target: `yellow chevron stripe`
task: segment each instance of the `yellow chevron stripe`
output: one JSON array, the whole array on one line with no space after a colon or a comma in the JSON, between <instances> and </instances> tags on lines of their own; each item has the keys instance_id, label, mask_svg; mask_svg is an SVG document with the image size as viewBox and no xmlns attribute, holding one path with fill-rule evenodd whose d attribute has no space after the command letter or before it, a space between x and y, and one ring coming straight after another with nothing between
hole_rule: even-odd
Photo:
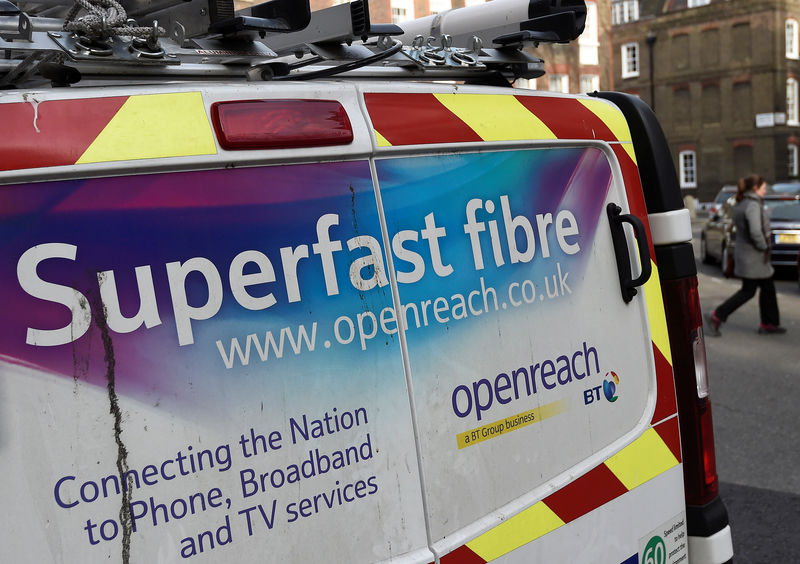
<instances>
[{"instance_id":1,"label":"yellow chevron stripe","mask_svg":"<svg viewBox=\"0 0 800 564\"><path fill-rule=\"evenodd\" d=\"M669 448L653 428L649 428L637 439L618 453L607 460L605 464L623 484L628 490L632 489L661 474L679 463Z\"/></svg>"},{"instance_id":2,"label":"yellow chevron stripe","mask_svg":"<svg viewBox=\"0 0 800 564\"><path fill-rule=\"evenodd\" d=\"M216 154L217 148L200 92L131 96L78 160L77 163L89 163L152 158Z\"/></svg>"},{"instance_id":3,"label":"yellow chevron stripe","mask_svg":"<svg viewBox=\"0 0 800 564\"><path fill-rule=\"evenodd\" d=\"M647 307L652 340L656 346L664 356L668 362L672 365L671 351L668 336L668 332L658 269L655 263L651 259L652 274L650 278L644 286L644 291Z\"/></svg>"},{"instance_id":4,"label":"yellow chevron stripe","mask_svg":"<svg viewBox=\"0 0 800 564\"><path fill-rule=\"evenodd\" d=\"M585 107L596 115L606 125L635 163L637 162L632 142L631 134L626 119L620 110L611 104L599 99L581 99L580 101Z\"/></svg>"},{"instance_id":5,"label":"yellow chevron stripe","mask_svg":"<svg viewBox=\"0 0 800 564\"><path fill-rule=\"evenodd\" d=\"M377 146L382 147L388 147L393 145L383 136L376 130L374 130L377 142Z\"/></svg>"},{"instance_id":6,"label":"yellow chevron stripe","mask_svg":"<svg viewBox=\"0 0 800 564\"><path fill-rule=\"evenodd\" d=\"M540 537L565 524L544 502L539 502L467 543L468 547L487 562L495 559L519 547Z\"/></svg>"},{"instance_id":7,"label":"yellow chevron stripe","mask_svg":"<svg viewBox=\"0 0 800 564\"><path fill-rule=\"evenodd\" d=\"M435 94L436 98L446 107L469 126L485 141L500 141L530 139L557 139L553 133L543 122L520 103L514 96L506 95L471 94Z\"/></svg>"}]
</instances>

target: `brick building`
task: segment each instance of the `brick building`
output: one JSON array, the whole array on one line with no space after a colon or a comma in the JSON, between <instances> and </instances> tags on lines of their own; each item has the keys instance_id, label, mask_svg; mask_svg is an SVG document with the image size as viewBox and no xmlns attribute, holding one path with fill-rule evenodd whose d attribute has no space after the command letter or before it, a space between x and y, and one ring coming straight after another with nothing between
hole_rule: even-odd
<instances>
[{"instance_id":1,"label":"brick building","mask_svg":"<svg viewBox=\"0 0 800 564\"><path fill-rule=\"evenodd\" d=\"M637 94L654 108L668 139L685 193L707 201L724 185L752 172L761 174L771 182L797 177L800 118L798 107L800 0L612 0L613 45L616 89Z\"/></svg>"}]
</instances>

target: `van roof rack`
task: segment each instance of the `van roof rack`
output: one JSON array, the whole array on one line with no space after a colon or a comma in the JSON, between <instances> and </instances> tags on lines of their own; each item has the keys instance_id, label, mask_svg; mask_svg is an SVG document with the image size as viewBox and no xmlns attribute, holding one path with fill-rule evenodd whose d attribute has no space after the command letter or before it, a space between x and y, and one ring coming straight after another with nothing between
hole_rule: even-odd
<instances>
[{"instance_id":1,"label":"van roof rack","mask_svg":"<svg viewBox=\"0 0 800 564\"><path fill-rule=\"evenodd\" d=\"M312 12L308 0L272 0L234 12L232 0L73 0L26 0L24 12L9 0L0 1L0 89L50 83L54 86L68 86L86 78L108 80L160 76L175 79L303 80L341 75L362 77L446 79L507 84L517 78L534 78L544 74L543 61L522 50L543 42L570 42L582 32L586 13L584 0L494 0L489 4L459 9L400 25L371 23L367 0L357 0ZM507 22L511 13L518 21Z\"/></svg>"}]
</instances>

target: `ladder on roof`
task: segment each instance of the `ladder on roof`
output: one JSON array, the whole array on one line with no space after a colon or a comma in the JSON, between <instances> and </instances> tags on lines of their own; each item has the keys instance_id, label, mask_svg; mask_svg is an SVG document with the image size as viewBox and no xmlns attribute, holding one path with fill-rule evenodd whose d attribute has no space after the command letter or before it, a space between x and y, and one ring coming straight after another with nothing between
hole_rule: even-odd
<instances>
[{"instance_id":1,"label":"ladder on roof","mask_svg":"<svg viewBox=\"0 0 800 564\"><path fill-rule=\"evenodd\" d=\"M523 49L541 43L566 43L577 38L584 28L586 12L584 0L494 0L488 4L454 10L400 25L371 23L367 0L358 0L311 12L308 0L272 0L234 12L232 0L77 0L75 5L58 0L26 0L24 12L9 0L0 1L0 89L38 83L66 87L86 77L112 79L160 76L175 79L303 80L339 76L442 79L501 84L520 78L534 78L544 74L543 62Z\"/></svg>"}]
</instances>

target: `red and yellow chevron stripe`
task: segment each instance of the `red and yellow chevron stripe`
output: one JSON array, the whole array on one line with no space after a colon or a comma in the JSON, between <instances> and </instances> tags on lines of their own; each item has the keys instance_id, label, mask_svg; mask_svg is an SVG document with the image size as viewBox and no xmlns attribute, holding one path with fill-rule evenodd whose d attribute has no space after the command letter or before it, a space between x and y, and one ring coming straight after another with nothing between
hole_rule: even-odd
<instances>
[{"instance_id":1,"label":"red and yellow chevron stripe","mask_svg":"<svg viewBox=\"0 0 800 564\"><path fill-rule=\"evenodd\" d=\"M649 480L678 465L681 461L679 432L677 417L673 416L646 431L632 443L597 467L541 501L531 506L441 558L442 564L484 564L502 556L582 516L632 490Z\"/></svg>"},{"instance_id":2,"label":"red and yellow chevron stripe","mask_svg":"<svg viewBox=\"0 0 800 564\"><path fill-rule=\"evenodd\" d=\"M625 149L635 164L630 134L624 116L613 106L601 100L587 99L499 94L469 94L453 93L441 94L419 93L366 93L365 97L379 147L419 144L550 139L585 139L627 143Z\"/></svg>"},{"instance_id":3,"label":"red and yellow chevron stripe","mask_svg":"<svg viewBox=\"0 0 800 564\"><path fill-rule=\"evenodd\" d=\"M0 170L11 170L140 159L217 154L216 144L200 91L84 99L36 101L33 97L27 102L0 104L0 122L14 135L0 136Z\"/></svg>"},{"instance_id":4,"label":"red and yellow chevron stripe","mask_svg":"<svg viewBox=\"0 0 800 564\"><path fill-rule=\"evenodd\" d=\"M602 100L534 95L487 94L369 93L365 96L378 147L446 143L533 140L596 140L608 142L620 165L630 210L641 219L650 230L631 134L624 116L615 106ZM656 374L656 404L650 427L629 445L583 476L441 558L443 564L481 564L489 562L566 524L622 495L681 463L681 453L671 355L657 265L651 258L653 274L643 289L648 312ZM655 257L653 246L649 243L651 257Z\"/></svg>"}]
</instances>

